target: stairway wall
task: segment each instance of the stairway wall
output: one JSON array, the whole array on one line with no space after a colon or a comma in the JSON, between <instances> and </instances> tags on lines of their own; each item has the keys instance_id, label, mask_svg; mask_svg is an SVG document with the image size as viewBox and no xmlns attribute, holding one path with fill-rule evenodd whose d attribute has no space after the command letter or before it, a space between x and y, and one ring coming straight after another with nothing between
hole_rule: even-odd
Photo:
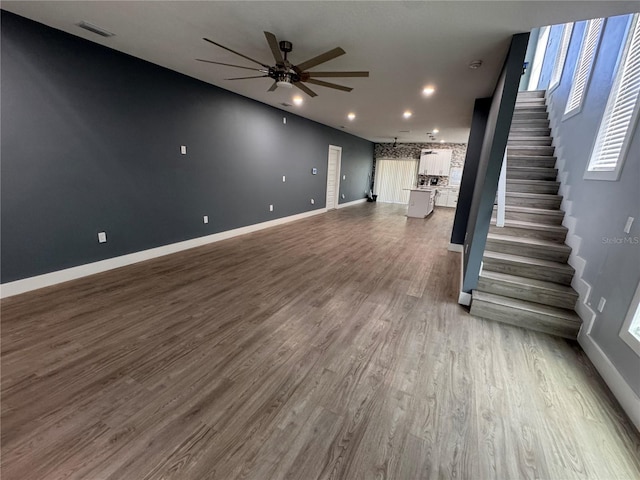
<instances>
[{"instance_id":1,"label":"stairway wall","mask_svg":"<svg viewBox=\"0 0 640 480\"><path fill-rule=\"evenodd\" d=\"M623 43L630 16L607 18L582 111L564 120L563 115L570 89L585 22L578 22L575 27L560 85L548 94L548 103L561 186L560 193L564 198L562 208L567 213L564 224L569 230L567 242L573 249L569 262L576 270L574 287L580 295L577 309L585 323L580 340L586 351L591 352L585 342L593 342L596 351L601 351L613 368L611 375L619 374L636 395L640 395L640 359L618 336L640 278L640 145L639 123L635 126L632 142L619 181L584 180L583 178L612 84L619 51ZM628 216L635 218L630 234L624 234L623 228ZM603 313L597 312L596 307L601 296L608 300ZM597 366L599 359L591 358Z\"/></svg>"}]
</instances>

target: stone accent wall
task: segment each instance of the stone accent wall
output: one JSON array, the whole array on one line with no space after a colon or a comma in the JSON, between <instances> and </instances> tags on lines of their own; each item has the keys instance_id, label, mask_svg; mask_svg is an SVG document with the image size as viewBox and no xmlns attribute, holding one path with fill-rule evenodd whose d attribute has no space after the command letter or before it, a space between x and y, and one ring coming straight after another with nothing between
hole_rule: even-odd
<instances>
[{"instance_id":1,"label":"stone accent wall","mask_svg":"<svg viewBox=\"0 0 640 480\"><path fill-rule=\"evenodd\" d=\"M375 163L378 158L413 158L419 160L421 149L428 149L433 150L440 149L446 149L453 150L451 166L463 168L467 149L467 144L459 143L406 143L398 144L394 148L392 143L376 143L374 146L374 169L373 178L375 178ZM449 176L438 176L438 186L445 187L449 185ZM424 179L427 183L430 177L420 175L419 181ZM460 187L451 187L455 189Z\"/></svg>"}]
</instances>

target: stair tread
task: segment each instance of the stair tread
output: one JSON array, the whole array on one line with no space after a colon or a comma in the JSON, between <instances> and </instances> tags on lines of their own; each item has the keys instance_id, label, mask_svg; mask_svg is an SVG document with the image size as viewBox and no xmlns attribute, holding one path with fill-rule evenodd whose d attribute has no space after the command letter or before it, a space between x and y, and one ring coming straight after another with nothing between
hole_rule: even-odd
<instances>
[{"instance_id":1,"label":"stair tread","mask_svg":"<svg viewBox=\"0 0 640 480\"><path fill-rule=\"evenodd\" d=\"M489 251L485 251L483 258L488 259L493 259L502 260L525 264L538 267L552 269L559 271L563 271L567 273L573 273L574 271L573 267L565 263L561 263L552 261L517 255Z\"/></svg>"},{"instance_id":2,"label":"stair tread","mask_svg":"<svg viewBox=\"0 0 640 480\"><path fill-rule=\"evenodd\" d=\"M524 184L539 185L548 185L552 184L560 186L560 182L553 180L548 180L528 179L508 179L507 185L510 183L515 184L519 184L526 185Z\"/></svg>"},{"instance_id":3,"label":"stair tread","mask_svg":"<svg viewBox=\"0 0 640 480\"><path fill-rule=\"evenodd\" d=\"M555 283L547 281L498 272L488 271L483 271L480 276L491 280L511 283L533 288L540 289L553 292L557 292L577 298L578 296L577 292L570 286Z\"/></svg>"},{"instance_id":4,"label":"stair tread","mask_svg":"<svg viewBox=\"0 0 640 480\"><path fill-rule=\"evenodd\" d=\"M541 223L524 221L518 220L505 220L505 227L527 228L530 229L561 232L566 232L567 228L561 225L550 225Z\"/></svg>"},{"instance_id":5,"label":"stair tread","mask_svg":"<svg viewBox=\"0 0 640 480\"><path fill-rule=\"evenodd\" d=\"M543 139L547 140L551 139L551 135L542 135L538 136L517 136L517 138L514 138L520 141L539 141Z\"/></svg>"},{"instance_id":6,"label":"stair tread","mask_svg":"<svg viewBox=\"0 0 640 480\"><path fill-rule=\"evenodd\" d=\"M529 198L542 199L553 197L560 197L561 199L561 196L556 194L547 194L531 193L515 192L511 192L507 191L505 195L510 196L525 198Z\"/></svg>"},{"instance_id":7,"label":"stair tread","mask_svg":"<svg viewBox=\"0 0 640 480\"><path fill-rule=\"evenodd\" d=\"M557 171L557 169L553 167L533 167L525 166L527 167L521 166L511 166L507 165L507 171L511 170L522 171L520 172L528 171L544 173L551 173L551 171Z\"/></svg>"},{"instance_id":8,"label":"stair tread","mask_svg":"<svg viewBox=\"0 0 640 480\"><path fill-rule=\"evenodd\" d=\"M526 311L536 314L542 314L551 317L559 318L564 323L568 322L575 324L578 328L582 322L580 318L574 311L535 303L511 298L475 290L473 292L475 299L486 302Z\"/></svg>"},{"instance_id":9,"label":"stair tread","mask_svg":"<svg viewBox=\"0 0 640 480\"><path fill-rule=\"evenodd\" d=\"M512 205L505 205L505 209L508 211L543 215L560 216L564 216L564 211L557 209L545 209L532 207L528 207ZM497 206L493 208L497 211Z\"/></svg>"},{"instance_id":10,"label":"stair tread","mask_svg":"<svg viewBox=\"0 0 640 480\"><path fill-rule=\"evenodd\" d=\"M572 249L565 244L561 244L553 241L541 239L524 237L517 237L510 235L503 235L490 232L487 237L489 239L505 242L521 244L521 245L542 246L550 249L566 251L570 251ZM549 227L553 225L545 225ZM506 220L505 223L509 221L510 220Z\"/></svg>"}]
</instances>

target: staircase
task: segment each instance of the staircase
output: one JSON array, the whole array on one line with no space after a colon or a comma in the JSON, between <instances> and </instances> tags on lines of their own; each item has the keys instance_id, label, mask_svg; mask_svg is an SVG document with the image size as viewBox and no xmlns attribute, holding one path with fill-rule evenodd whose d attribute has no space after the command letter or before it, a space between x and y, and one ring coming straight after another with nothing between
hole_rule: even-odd
<instances>
[{"instance_id":1,"label":"staircase","mask_svg":"<svg viewBox=\"0 0 640 480\"><path fill-rule=\"evenodd\" d=\"M496 208L491 223L483 259L483 267L477 288L472 293L471 314L480 317L572 339L577 337L582 322L573 310L579 295L570 287L575 270L567 263L572 248L564 244L567 230L562 224L564 213L560 209L562 197L558 195L559 184L556 180L555 158L545 101L545 91L519 92L508 141L505 224L502 228L496 226Z\"/></svg>"}]
</instances>

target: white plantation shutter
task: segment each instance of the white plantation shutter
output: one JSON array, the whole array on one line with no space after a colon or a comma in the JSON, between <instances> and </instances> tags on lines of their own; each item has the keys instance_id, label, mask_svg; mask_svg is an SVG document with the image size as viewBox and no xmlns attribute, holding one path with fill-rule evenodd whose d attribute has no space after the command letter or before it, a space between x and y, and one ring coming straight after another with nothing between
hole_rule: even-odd
<instances>
[{"instance_id":1,"label":"white plantation shutter","mask_svg":"<svg viewBox=\"0 0 640 480\"><path fill-rule=\"evenodd\" d=\"M377 201L391 203L396 203L407 204L409 199L409 188L415 188L417 181L417 173L418 161L414 159L377 159L375 167L375 175L374 188L375 192L378 196Z\"/></svg>"},{"instance_id":2,"label":"white plantation shutter","mask_svg":"<svg viewBox=\"0 0 640 480\"><path fill-rule=\"evenodd\" d=\"M634 114L637 109L640 86L640 18L637 14L633 20L628 36L624 53L621 60L600 127L590 162L587 171L614 171L618 165Z\"/></svg>"},{"instance_id":3,"label":"white plantation shutter","mask_svg":"<svg viewBox=\"0 0 640 480\"><path fill-rule=\"evenodd\" d=\"M550 90L557 86L560 82L569 47L571 36L573 29L573 23L564 24L561 40L556 56L549 87Z\"/></svg>"},{"instance_id":4,"label":"white plantation shutter","mask_svg":"<svg viewBox=\"0 0 640 480\"><path fill-rule=\"evenodd\" d=\"M602 27L604 20L600 18L591 20L587 24L586 31L581 48L578 63L574 74L574 78L569 97L565 111L565 115L580 108L583 99L599 40Z\"/></svg>"}]
</instances>

